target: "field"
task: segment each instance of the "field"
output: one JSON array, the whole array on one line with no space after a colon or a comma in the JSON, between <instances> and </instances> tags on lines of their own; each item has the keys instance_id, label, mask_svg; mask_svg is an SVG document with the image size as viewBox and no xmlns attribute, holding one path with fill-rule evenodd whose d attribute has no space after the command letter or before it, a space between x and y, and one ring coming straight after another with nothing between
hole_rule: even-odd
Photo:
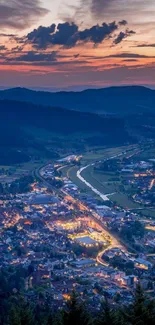
<instances>
[{"instance_id":1,"label":"field","mask_svg":"<svg viewBox=\"0 0 155 325\"><path fill-rule=\"evenodd\" d=\"M91 165L90 167L89 167L83 171L81 175L92 185L96 188L101 192L105 194L107 194L112 193L116 191L116 187L113 182L109 183L108 181L101 181L100 176L99 174L99 177L96 177L96 173L94 173L93 168ZM109 176L107 175L105 175L105 178Z\"/></svg>"},{"instance_id":2,"label":"field","mask_svg":"<svg viewBox=\"0 0 155 325\"><path fill-rule=\"evenodd\" d=\"M145 216L149 218L151 218L155 219L155 209L149 209L145 208L143 211L142 209L140 213Z\"/></svg>"},{"instance_id":3,"label":"field","mask_svg":"<svg viewBox=\"0 0 155 325\"><path fill-rule=\"evenodd\" d=\"M92 191L82 182L78 179L77 175L76 175L79 168L80 167L75 166L70 168L69 168L67 172L68 179L69 177L75 185L76 184L81 190L82 191L87 191L87 193L91 193Z\"/></svg>"},{"instance_id":4,"label":"field","mask_svg":"<svg viewBox=\"0 0 155 325\"><path fill-rule=\"evenodd\" d=\"M120 153L125 150L126 150L127 147L123 146L125 147L120 147L108 148L108 149L104 147L100 148L95 148L91 149L83 154L83 158L82 163L84 164L88 164L101 160L105 160L103 159L108 158L114 155L116 155Z\"/></svg>"},{"instance_id":5,"label":"field","mask_svg":"<svg viewBox=\"0 0 155 325\"><path fill-rule=\"evenodd\" d=\"M115 201L117 205L121 206L126 209L136 209L140 208L140 205L135 203L131 200L130 199L129 197L128 199L128 195L120 192L118 192L112 196L111 199L114 203Z\"/></svg>"},{"instance_id":6,"label":"field","mask_svg":"<svg viewBox=\"0 0 155 325\"><path fill-rule=\"evenodd\" d=\"M125 208L134 209L139 208L139 205L131 201L126 194L120 192L121 180L115 181L112 179L117 177L114 173L103 173L95 171L94 166L90 166L84 170L81 175L95 188L103 194L112 194L111 200L117 202L115 203L122 206ZM135 150L135 146L125 147L111 148L107 149L103 148L97 149L99 150L94 149L85 153L84 154L81 163L82 166L86 166L88 164L96 162L120 153L126 150L131 150L131 152ZM96 196L93 191L77 178L77 172L80 167L76 166L67 166L61 170L63 175L71 179L73 183L75 183L82 191L86 191L88 193Z\"/></svg>"},{"instance_id":7,"label":"field","mask_svg":"<svg viewBox=\"0 0 155 325\"><path fill-rule=\"evenodd\" d=\"M46 161L45 160L41 160L39 161L31 161L27 163L18 164L13 166L0 166L1 171L2 169L2 173L0 176L0 182L3 183L10 183L15 180L18 179L23 176L27 174L31 174L33 175L35 169L39 168L40 167L46 163Z\"/></svg>"},{"instance_id":8,"label":"field","mask_svg":"<svg viewBox=\"0 0 155 325\"><path fill-rule=\"evenodd\" d=\"M109 173L111 174L105 173L99 173L95 171L94 171L93 167L88 167L87 169L83 171L82 176L94 187L98 189L101 193L106 194L112 194L114 195L110 196L111 200L117 204L125 208L134 209L139 208L140 206L129 199L127 194L121 192L120 188L121 184L121 181L116 181L110 180L115 177L115 174Z\"/></svg>"},{"instance_id":9,"label":"field","mask_svg":"<svg viewBox=\"0 0 155 325\"><path fill-rule=\"evenodd\" d=\"M144 160L147 159L147 160L150 159L155 159L155 148L150 148L152 149L148 149L143 152L139 155L138 154L138 159Z\"/></svg>"}]
</instances>

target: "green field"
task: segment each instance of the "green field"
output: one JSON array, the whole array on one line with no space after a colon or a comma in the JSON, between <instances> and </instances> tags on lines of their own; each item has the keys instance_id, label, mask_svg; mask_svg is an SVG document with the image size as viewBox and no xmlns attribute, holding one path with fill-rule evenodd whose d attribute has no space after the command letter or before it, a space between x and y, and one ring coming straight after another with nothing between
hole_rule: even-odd
<instances>
[{"instance_id":1,"label":"green field","mask_svg":"<svg viewBox=\"0 0 155 325\"><path fill-rule=\"evenodd\" d=\"M15 180L16 179L18 179L26 174L30 174L34 175L34 171L42 166L48 162L46 160L42 160L40 161L31 161L27 163L18 164L13 166L0 166L4 171L0 178L0 182L5 183L9 183ZM5 174L6 171L6 176ZM3 176L4 173L4 178Z\"/></svg>"},{"instance_id":2,"label":"green field","mask_svg":"<svg viewBox=\"0 0 155 325\"><path fill-rule=\"evenodd\" d=\"M117 205L124 207L122 208L131 209L136 209L140 207L141 206L135 203L131 200L130 199L129 197L128 199L128 195L120 192L118 192L112 196L111 199L112 201L117 203Z\"/></svg>"},{"instance_id":3,"label":"green field","mask_svg":"<svg viewBox=\"0 0 155 325\"><path fill-rule=\"evenodd\" d=\"M89 193L91 192L92 194L92 192L84 183L80 181L76 175L79 168L80 167L75 166L70 168L69 169L67 173L68 177L72 180L72 182L78 186L82 191L85 191Z\"/></svg>"},{"instance_id":4,"label":"green field","mask_svg":"<svg viewBox=\"0 0 155 325\"><path fill-rule=\"evenodd\" d=\"M121 152L123 150L119 148L108 148L110 149L102 148L104 149L100 149L98 150L92 149L89 151L85 153L84 152L83 159L83 164L88 163L88 164L99 160L104 160L104 159L109 157L115 154L117 154Z\"/></svg>"},{"instance_id":5,"label":"green field","mask_svg":"<svg viewBox=\"0 0 155 325\"><path fill-rule=\"evenodd\" d=\"M90 166L82 172L82 176L94 187L104 194L108 194L113 193L110 197L111 201L116 202L116 204L125 208L132 209L136 212L144 216L149 217L155 218L155 209L153 210L145 208L142 210L137 210L144 207L138 203L134 203L128 196L128 186L124 186L126 193L122 193L120 187L122 184L122 179L114 173L107 172L103 172L95 170L93 166ZM82 167L88 164L94 163L100 160L110 157L123 151L127 150L127 156L133 153L137 147L136 145L127 147L109 148L110 149L102 148L95 148L90 150L83 154L83 158L81 162ZM93 195L96 196L93 191L79 180L76 175L77 171L80 167L75 166L73 167L68 166L63 169L63 176L69 177L81 190ZM138 157L144 159L149 157L154 159L155 155L155 149L153 148L141 153ZM114 181L111 179L118 177L119 179ZM125 175L123 178L127 178L129 176Z\"/></svg>"},{"instance_id":6,"label":"green field","mask_svg":"<svg viewBox=\"0 0 155 325\"><path fill-rule=\"evenodd\" d=\"M144 210L141 210L141 214L149 218L153 218L154 220L155 216L155 209L149 209L145 208Z\"/></svg>"},{"instance_id":7,"label":"green field","mask_svg":"<svg viewBox=\"0 0 155 325\"><path fill-rule=\"evenodd\" d=\"M145 160L151 159L155 159L155 148L154 147L152 148L147 148L144 152L140 153L137 157L139 160L143 160L147 159Z\"/></svg>"},{"instance_id":8,"label":"green field","mask_svg":"<svg viewBox=\"0 0 155 325\"><path fill-rule=\"evenodd\" d=\"M114 155L116 155L126 150L129 150L134 151L137 146L138 145L132 145L128 146L119 147L105 148L95 148L91 149L83 154L83 159L82 161L83 165L87 164L92 163L99 160L105 160L103 159L108 158Z\"/></svg>"},{"instance_id":9,"label":"green field","mask_svg":"<svg viewBox=\"0 0 155 325\"><path fill-rule=\"evenodd\" d=\"M114 201L119 205L133 209L134 208L138 208L139 206L131 201L126 194L121 193L120 190L121 181L112 181L112 177L113 178L117 176L113 173L109 173L99 172L95 171L93 166L89 166L88 168L83 171L81 175L95 188L103 194L114 194L111 196L111 200ZM90 151L85 153L81 162L81 165L85 166L86 165L94 162L100 160L107 158L120 153L126 150L134 151L136 146L130 146L128 147L120 147L110 148L106 149L104 148L97 150ZM80 167L76 166L67 166L62 169L62 175L67 177L71 179L73 183L75 183L81 190L96 196L92 190L77 178L77 172Z\"/></svg>"},{"instance_id":10,"label":"green field","mask_svg":"<svg viewBox=\"0 0 155 325\"><path fill-rule=\"evenodd\" d=\"M92 165L82 172L82 176L94 187L100 191L101 193L106 194L115 193L109 198L114 202L115 200L116 204L117 204L125 208L134 209L141 207L139 206L140 205L133 202L133 201L128 198L128 195L120 192L120 188L121 182L111 181L110 180L111 178L115 176L114 173L109 174L105 173L98 173L94 171Z\"/></svg>"},{"instance_id":11,"label":"green field","mask_svg":"<svg viewBox=\"0 0 155 325\"><path fill-rule=\"evenodd\" d=\"M100 177L96 177L96 175L93 170L93 167L91 166L89 167L83 171L81 175L92 185L96 188L101 192L104 194L107 194L112 193L116 191L116 187L115 187L114 183L102 182L100 179Z\"/></svg>"}]
</instances>

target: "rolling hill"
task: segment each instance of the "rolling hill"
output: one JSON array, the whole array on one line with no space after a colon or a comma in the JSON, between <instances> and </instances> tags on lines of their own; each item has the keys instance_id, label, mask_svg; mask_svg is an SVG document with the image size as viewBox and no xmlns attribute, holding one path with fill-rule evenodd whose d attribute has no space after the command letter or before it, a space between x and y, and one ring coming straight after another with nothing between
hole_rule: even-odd
<instances>
[{"instance_id":1,"label":"rolling hill","mask_svg":"<svg viewBox=\"0 0 155 325\"><path fill-rule=\"evenodd\" d=\"M59 151L64 149L76 152L76 151L80 152L87 147L102 145L114 145L128 143L133 139L129 136L122 118L101 116L96 114L73 111L62 108L37 105L27 102L12 101L6 100L0 100L0 164L11 164L29 160L33 157L45 157L52 158L59 157Z\"/></svg>"},{"instance_id":2,"label":"rolling hill","mask_svg":"<svg viewBox=\"0 0 155 325\"><path fill-rule=\"evenodd\" d=\"M122 87L113 87L101 89L91 89L80 92L58 92L54 93L39 91L35 91L23 88L16 88L0 91L0 100L10 100L23 101L30 102L34 104L45 106L62 107L66 109L75 110L85 112L89 112L101 114L111 114L124 116L128 115L146 113L155 113L155 91L145 87L139 86L126 86Z\"/></svg>"}]
</instances>

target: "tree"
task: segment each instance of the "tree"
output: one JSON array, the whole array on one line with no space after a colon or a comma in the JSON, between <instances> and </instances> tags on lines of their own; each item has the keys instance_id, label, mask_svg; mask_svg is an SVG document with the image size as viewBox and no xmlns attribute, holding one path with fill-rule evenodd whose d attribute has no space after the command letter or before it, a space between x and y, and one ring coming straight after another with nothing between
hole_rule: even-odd
<instances>
[{"instance_id":1,"label":"tree","mask_svg":"<svg viewBox=\"0 0 155 325\"><path fill-rule=\"evenodd\" d=\"M105 297L105 301L101 303L101 309L99 315L96 320L95 325L125 325L124 319L122 314L118 311L120 310L116 311L112 310L109 305L108 301Z\"/></svg>"},{"instance_id":2,"label":"tree","mask_svg":"<svg viewBox=\"0 0 155 325\"><path fill-rule=\"evenodd\" d=\"M136 290L135 296L135 300L133 306L133 312L132 319L132 323L136 325L137 324L144 324L146 325L145 322L146 317L147 313L145 302L145 297L142 289L140 285L141 284L138 284Z\"/></svg>"},{"instance_id":3,"label":"tree","mask_svg":"<svg viewBox=\"0 0 155 325\"><path fill-rule=\"evenodd\" d=\"M51 308L48 303L44 298L44 305L40 304L37 304L35 307L34 311L35 319L34 324L41 325L53 325L53 314Z\"/></svg>"},{"instance_id":4,"label":"tree","mask_svg":"<svg viewBox=\"0 0 155 325\"><path fill-rule=\"evenodd\" d=\"M91 320L90 317L85 308L78 300L78 298L75 292L73 291L71 298L68 302L66 308L63 313L62 321L63 325L89 325L91 324Z\"/></svg>"},{"instance_id":5,"label":"tree","mask_svg":"<svg viewBox=\"0 0 155 325\"><path fill-rule=\"evenodd\" d=\"M8 319L9 325L21 325L21 322L20 311L19 307L14 304L13 304L10 310Z\"/></svg>"},{"instance_id":6,"label":"tree","mask_svg":"<svg viewBox=\"0 0 155 325\"><path fill-rule=\"evenodd\" d=\"M49 317L48 324L49 325L63 325L63 316L62 311L61 313L60 311L56 313L55 317L52 318L52 321Z\"/></svg>"},{"instance_id":7,"label":"tree","mask_svg":"<svg viewBox=\"0 0 155 325\"><path fill-rule=\"evenodd\" d=\"M138 284L136 290L134 302L132 306L128 312L131 314L128 313L128 317L126 319L133 325L151 325L155 324L155 304L147 301L147 300L140 284Z\"/></svg>"},{"instance_id":8,"label":"tree","mask_svg":"<svg viewBox=\"0 0 155 325\"><path fill-rule=\"evenodd\" d=\"M0 194L3 194L4 193L4 189L2 183L0 183Z\"/></svg>"},{"instance_id":9,"label":"tree","mask_svg":"<svg viewBox=\"0 0 155 325\"><path fill-rule=\"evenodd\" d=\"M21 325L34 325L34 320L32 307L28 304L27 305L24 301L21 307L21 314L20 312L21 320Z\"/></svg>"}]
</instances>

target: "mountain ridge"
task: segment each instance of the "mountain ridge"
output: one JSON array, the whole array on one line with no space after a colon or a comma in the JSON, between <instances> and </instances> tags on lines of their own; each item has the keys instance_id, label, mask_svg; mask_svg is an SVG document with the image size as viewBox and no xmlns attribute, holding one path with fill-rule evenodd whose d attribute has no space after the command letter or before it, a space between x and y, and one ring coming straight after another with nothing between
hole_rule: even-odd
<instances>
[{"instance_id":1,"label":"mountain ridge","mask_svg":"<svg viewBox=\"0 0 155 325\"><path fill-rule=\"evenodd\" d=\"M90 112L99 114L124 115L129 115L134 114L147 113L148 111L155 112L155 90L142 86L121 86L119 87L111 87L96 89L89 89L77 92L73 91L67 91L51 92L34 90L23 88L18 87L0 91L0 100L13 100L30 102L34 104L39 104L43 106L63 107L63 108L71 110L75 110L85 112Z\"/></svg>"}]
</instances>

